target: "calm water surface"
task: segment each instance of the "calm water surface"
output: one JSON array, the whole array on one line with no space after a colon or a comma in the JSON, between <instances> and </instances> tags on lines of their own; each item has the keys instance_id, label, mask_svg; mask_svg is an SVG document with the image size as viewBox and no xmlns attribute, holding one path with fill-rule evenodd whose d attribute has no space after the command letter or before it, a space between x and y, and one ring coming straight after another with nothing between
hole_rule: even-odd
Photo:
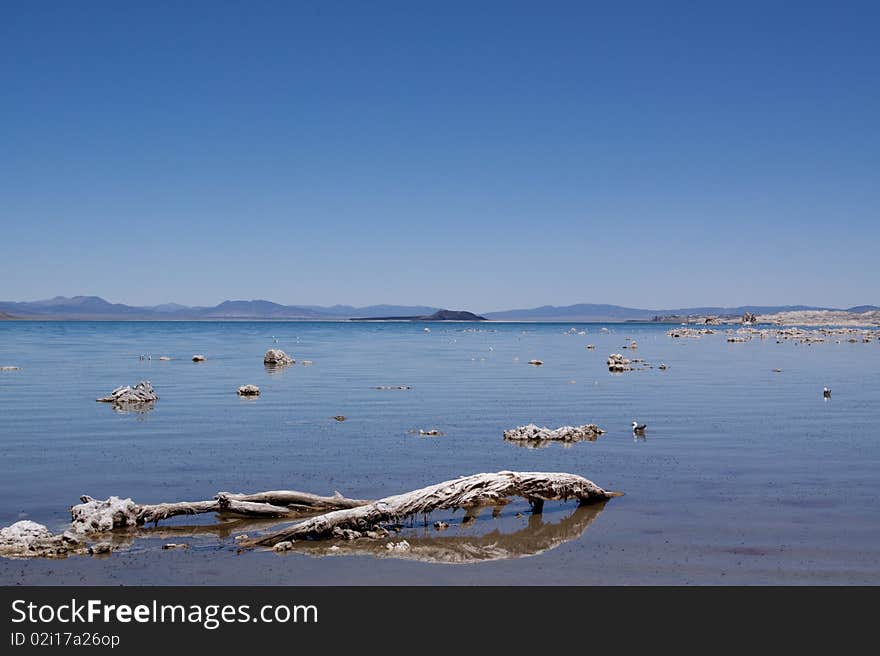
<instances>
[{"instance_id":1,"label":"calm water surface","mask_svg":"<svg viewBox=\"0 0 880 656\"><path fill-rule=\"evenodd\" d=\"M327 557L252 552L236 555L230 535L212 533L196 538L188 552L158 554L147 539L102 560L80 557L57 561L0 561L0 582L270 583L880 583L880 343L804 345L767 339L729 345L720 334L697 340L667 338L665 325L579 325L586 335L566 334L572 324L432 324L378 323L0 322L0 365L18 365L21 371L0 372L0 527L26 517L59 530L68 520L67 508L81 496L129 496L142 503L211 498L218 490L241 491L288 488L374 499L465 474L506 469L573 472L627 494L588 514L557 503L541 518L515 517L516 503L496 518L485 512L472 528L454 523L447 537L475 541L481 554L496 549L521 557L454 566L390 558L384 553ZM608 431L596 441L530 450L501 440L504 429L527 423L546 425L597 423ZM150 379L161 399L149 413L119 413L95 400L116 386ZM612 351L670 367L610 375L604 361ZM263 368L262 354L273 345L295 356L297 364L276 373ZM431 560L437 532L420 527L415 542ZM259 385L263 394L253 401L237 397L236 389L247 382ZM633 419L649 424L646 440L635 442L629 427ZM443 437L419 437L411 432L434 427L444 432ZM627 336L639 342L638 352L620 350ZM203 364L189 361L196 352L208 356ZM532 357L545 361L541 368L526 364ZM823 386L833 389L832 399L822 399ZM401 384L410 390L376 390Z\"/></svg>"}]
</instances>

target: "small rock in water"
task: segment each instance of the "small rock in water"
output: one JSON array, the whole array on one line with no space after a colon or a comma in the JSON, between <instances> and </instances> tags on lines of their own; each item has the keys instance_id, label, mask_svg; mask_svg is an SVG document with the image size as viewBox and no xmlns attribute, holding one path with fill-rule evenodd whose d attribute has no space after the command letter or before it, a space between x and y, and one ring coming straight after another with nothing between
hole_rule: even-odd
<instances>
[{"instance_id":1,"label":"small rock in water","mask_svg":"<svg viewBox=\"0 0 880 656\"><path fill-rule=\"evenodd\" d=\"M159 398L154 391L150 381L142 381L133 386L122 386L115 388L108 396L95 399L100 402L112 403L116 405L139 404L143 404L155 402Z\"/></svg>"},{"instance_id":2,"label":"small rock in water","mask_svg":"<svg viewBox=\"0 0 880 656\"><path fill-rule=\"evenodd\" d=\"M589 350L595 350L596 348L597 347L593 344L587 344L585 348Z\"/></svg>"},{"instance_id":3,"label":"small rock in water","mask_svg":"<svg viewBox=\"0 0 880 656\"><path fill-rule=\"evenodd\" d=\"M404 385L400 385L398 386L378 386L374 389L381 390L410 390L412 387Z\"/></svg>"},{"instance_id":4,"label":"small rock in water","mask_svg":"<svg viewBox=\"0 0 880 656\"><path fill-rule=\"evenodd\" d=\"M276 552L281 552L288 551L292 550L293 546L292 541L283 541L278 543L273 546L273 550Z\"/></svg>"},{"instance_id":5,"label":"small rock in water","mask_svg":"<svg viewBox=\"0 0 880 656\"><path fill-rule=\"evenodd\" d=\"M237 389L237 394L241 396L260 396L260 390L258 386L252 384L248 384L242 386Z\"/></svg>"},{"instance_id":6,"label":"small rock in water","mask_svg":"<svg viewBox=\"0 0 880 656\"><path fill-rule=\"evenodd\" d=\"M543 361L537 359L533 359L528 362L528 364L538 366L544 365Z\"/></svg>"},{"instance_id":7,"label":"small rock in water","mask_svg":"<svg viewBox=\"0 0 880 656\"><path fill-rule=\"evenodd\" d=\"M585 440L594 441L605 431L594 424L590 424L579 426L565 426L555 429L551 429L533 424L529 424L504 431L503 436L505 440L520 441L554 440L561 441L580 441Z\"/></svg>"},{"instance_id":8,"label":"small rock in water","mask_svg":"<svg viewBox=\"0 0 880 656\"><path fill-rule=\"evenodd\" d=\"M234 540L236 541L240 541L248 539L250 537L246 534L243 534L235 536Z\"/></svg>"},{"instance_id":9,"label":"small rock in water","mask_svg":"<svg viewBox=\"0 0 880 656\"><path fill-rule=\"evenodd\" d=\"M201 362L206 361L207 357L201 354L197 354L192 356L192 361L195 362Z\"/></svg>"},{"instance_id":10,"label":"small rock in water","mask_svg":"<svg viewBox=\"0 0 880 656\"><path fill-rule=\"evenodd\" d=\"M0 371L19 371L21 367L15 366L2 366L1 368L0 366Z\"/></svg>"},{"instance_id":11,"label":"small rock in water","mask_svg":"<svg viewBox=\"0 0 880 656\"><path fill-rule=\"evenodd\" d=\"M181 549L186 549L190 545L183 543L167 543L162 546L162 550Z\"/></svg>"},{"instance_id":12,"label":"small rock in water","mask_svg":"<svg viewBox=\"0 0 880 656\"><path fill-rule=\"evenodd\" d=\"M313 361L309 360L305 360L301 361L301 363L302 365L307 366L314 364Z\"/></svg>"},{"instance_id":13,"label":"small rock in water","mask_svg":"<svg viewBox=\"0 0 880 656\"><path fill-rule=\"evenodd\" d=\"M611 353L607 360L607 365L610 372L619 372L630 371L630 360L618 353Z\"/></svg>"},{"instance_id":14,"label":"small rock in water","mask_svg":"<svg viewBox=\"0 0 880 656\"><path fill-rule=\"evenodd\" d=\"M333 417L336 421L341 422L342 422L346 421L346 417L343 415L338 415Z\"/></svg>"},{"instance_id":15,"label":"small rock in water","mask_svg":"<svg viewBox=\"0 0 880 656\"><path fill-rule=\"evenodd\" d=\"M95 555L110 553L112 551L112 547L110 543L100 543L92 545L88 548L88 553Z\"/></svg>"},{"instance_id":16,"label":"small rock in water","mask_svg":"<svg viewBox=\"0 0 880 656\"><path fill-rule=\"evenodd\" d=\"M426 430L419 429L418 434L421 436L441 436L444 434L440 430L436 429L432 429Z\"/></svg>"},{"instance_id":17,"label":"small rock in water","mask_svg":"<svg viewBox=\"0 0 880 656\"><path fill-rule=\"evenodd\" d=\"M161 361L170 361L172 358L168 356L160 356L158 359Z\"/></svg>"},{"instance_id":18,"label":"small rock in water","mask_svg":"<svg viewBox=\"0 0 880 656\"><path fill-rule=\"evenodd\" d=\"M264 356L264 364L270 366L285 366L296 363L294 359L283 351L279 349L268 349Z\"/></svg>"}]
</instances>

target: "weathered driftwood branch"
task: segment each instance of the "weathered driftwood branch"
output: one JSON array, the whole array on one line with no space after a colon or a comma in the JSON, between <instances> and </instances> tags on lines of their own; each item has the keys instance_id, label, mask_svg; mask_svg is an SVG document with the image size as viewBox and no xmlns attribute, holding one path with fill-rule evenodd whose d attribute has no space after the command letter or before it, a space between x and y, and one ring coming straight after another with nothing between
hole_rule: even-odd
<instances>
[{"instance_id":1,"label":"weathered driftwood branch","mask_svg":"<svg viewBox=\"0 0 880 656\"><path fill-rule=\"evenodd\" d=\"M341 533L350 538L377 528L384 523L390 523L419 514L426 515L437 510L473 507L500 503L508 497L519 496L528 500L539 513L544 501L576 499L584 504L607 499L622 494L607 491L583 477L565 473L514 472L503 471L496 473L483 473L444 482L403 494L388 497L364 506L330 512L303 521L260 538L243 542L243 546L272 546L285 541L326 538Z\"/></svg>"},{"instance_id":2,"label":"weathered driftwood branch","mask_svg":"<svg viewBox=\"0 0 880 656\"><path fill-rule=\"evenodd\" d=\"M280 518L287 517L294 518L301 517L304 513L351 508L369 503L364 500L347 499L338 492L333 496L327 497L302 492L281 490L264 492L250 495L221 492L213 500L205 501L161 503L157 504L137 504L130 499L122 499L112 496L106 500L97 500L87 496L81 496L82 503L71 508L72 529L79 533L95 533L109 531L113 529L138 526L180 515L193 515L213 512L248 517Z\"/></svg>"},{"instance_id":3,"label":"weathered driftwood branch","mask_svg":"<svg viewBox=\"0 0 880 656\"><path fill-rule=\"evenodd\" d=\"M497 512L513 496L523 497L532 504L533 517L538 517L546 500L578 499L582 505L600 502L600 509L604 501L621 493L607 491L579 476L563 473L504 472L463 477L373 502L345 498L338 492L328 497L293 491L271 491L254 494L219 493L214 500L143 505L116 496L100 501L84 495L81 503L70 509L72 520L69 529L58 535L52 534L46 527L29 521L21 521L0 531L0 557L62 557L74 553L108 553L116 543L123 545L144 534L143 524L175 516L217 512L224 518L239 517L251 518L232 522L225 520L218 524L218 534L227 535L246 520L253 528L266 527L262 523L301 517L308 513L323 513L258 539L241 541L241 546L274 545L290 549L294 540L302 541L296 546L307 548L310 540L339 536L351 540L362 537L381 538L391 536L382 523L396 531L398 520L439 510L465 508L468 514L462 524L475 517L483 507L494 506ZM366 540L404 557L447 562L464 562L469 554L479 554L472 560L518 556L518 548L499 549L494 539L474 544L474 538L462 536L464 540L427 542L423 551L419 542L409 556L411 544ZM213 527L172 527L172 532L215 532ZM549 547L536 545L525 549L524 556ZM556 534L556 530L539 531L545 538ZM542 537L541 544L556 544L555 538L546 542ZM88 544L100 535L101 543Z\"/></svg>"},{"instance_id":4,"label":"weathered driftwood branch","mask_svg":"<svg viewBox=\"0 0 880 656\"><path fill-rule=\"evenodd\" d=\"M211 501L166 503L141 506L136 518L136 524L153 523L175 516L217 512L253 517L296 517L299 513L293 509L265 503L257 503L232 500L219 494L216 499Z\"/></svg>"},{"instance_id":5,"label":"weathered driftwood branch","mask_svg":"<svg viewBox=\"0 0 880 656\"><path fill-rule=\"evenodd\" d=\"M331 496L323 496L297 491L280 490L278 491L269 491L252 494L240 494L224 492L219 493L218 497L223 496L232 501L267 503L278 506L295 507L303 507L313 511L352 508L372 503L371 501L345 498L338 490Z\"/></svg>"}]
</instances>

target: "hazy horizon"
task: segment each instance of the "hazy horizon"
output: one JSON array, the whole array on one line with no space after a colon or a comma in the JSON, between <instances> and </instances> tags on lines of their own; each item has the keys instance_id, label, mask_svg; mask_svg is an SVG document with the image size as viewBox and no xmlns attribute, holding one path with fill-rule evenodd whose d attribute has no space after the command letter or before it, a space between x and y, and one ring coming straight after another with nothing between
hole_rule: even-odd
<instances>
[{"instance_id":1,"label":"hazy horizon","mask_svg":"<svg viewBox=\"0 0 880 656\"><path fill-rule=\"evenodd\" d=\"M615 6L562 2L547 6L513 2L411 7L408 3L234 6L195 2L180 6L129 6L97 1L84 5L28 3L6 7L0 30L0 73L6 98L0 107L5 142L0 152L0 300L19 300L88 293L132 305L202 305L258 297L284 304L423 304L482 312L596 301L636 308L806 304L842 308L874 302L880 277L877 160L880 151L877 19L880 7L870 2L823 7L767 2L720 6L644 3Z\"/></svg>"},{"instance_id":2,"label":"hazy horizon","mask_svg":"<svg viewBox=\"0 0 880 656\"><path fill-rule=\"evenodd\" d=\"M516 310L527 310L545 306L564 307L578 305L613 305L630 309L659 310L700 308L709 307L734 308L747 306L762 307L795 306L825 307L843 309L865 305L880 305L869 300L849 305L840 305L794 302L772 303L744 303L740 304L718 303L679 304L659 306L643 305L635 305L624 303L584 300L559 303L538 303L531 305L521 304L489 309L477 307L468 307L456 305L441 305L428 302L406 302L387 301L372 303L339 303L334 301L313 303L289 302L264 297L244 298L223 298L214 302L183 303L173 300L156 303L135 303L122 299L108 298L100 294L57 294L52 296L36 299L0 298L0 302L36 302L52 300L57 297L69 298L80 297L98 297L110 303L145 308L171 304L176 304L188 307L213 307L227 301L267 301L287 306L308 307L317 307L350 306L356 308L385 305L392 306L412 306L433 307L442 309L471 311L480 314L484 314Z\"/></svg>"}]
</instances>

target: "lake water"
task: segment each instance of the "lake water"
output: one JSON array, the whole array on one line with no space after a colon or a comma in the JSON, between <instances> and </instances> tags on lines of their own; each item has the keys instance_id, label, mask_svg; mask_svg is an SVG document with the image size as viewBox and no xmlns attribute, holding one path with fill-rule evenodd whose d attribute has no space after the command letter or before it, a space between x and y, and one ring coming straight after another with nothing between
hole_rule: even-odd
<instances>
[{"instance_id":1,"label":"lake water","mask_svg":"<svg viewBox=\"0 0 880 656\"><path fill-rule=\"evenodd\" d=\"M455 323L397 323L0 322L0 365L18 365L22 370L0 372L0 527L25 517L60 530L79 495L131 497L140 503L209 499L219 490L250 492L283 488L375 499L470 473L505 470L572 472L625 495L597 508L575 510L571 504L548 504L543 517L529 516L525 504L513 503L496 518L486 511L473 523L460 524L462 513L446 517L453 525L443 534L417 525L407 538L423 558L396 558L367 546L351 551L280 554L261 551L236 554L231 531L195 535L187 552L160 552L156 547L166 535L130 543L108 558L76 557L60 561L0 561L0 583L547 583L880 583L880 343L779 344L773 339L728 344L721 332L697 340L668 338L668 326L645 324L574 325L586 335L566 334L573 324ZM532 449L503 441L503 430L529 422L549 426L595 423L607 430L597 441ZM150 379L160 398L148 413L120 413L94 400L120 385ZM653 368L611 375L604 362L611 351L645 359ZM266 371L261 358L272 346L286 350L298 363L281 371ZM443 564L442 550L480 553L464 565ZM263 395L251 400L236 396L238 386L258 384ZM633 440L631 421L649 424L645 440ZM445 434L424 438L412 432L435 427ZM638 351L621 350L628 336L638 341ZM210 517L168 525L214 522ZM190 361L197 352L208 357L202 364ZM375 389L402 384L412 389Z\"/></svg>"}]
</instances>

